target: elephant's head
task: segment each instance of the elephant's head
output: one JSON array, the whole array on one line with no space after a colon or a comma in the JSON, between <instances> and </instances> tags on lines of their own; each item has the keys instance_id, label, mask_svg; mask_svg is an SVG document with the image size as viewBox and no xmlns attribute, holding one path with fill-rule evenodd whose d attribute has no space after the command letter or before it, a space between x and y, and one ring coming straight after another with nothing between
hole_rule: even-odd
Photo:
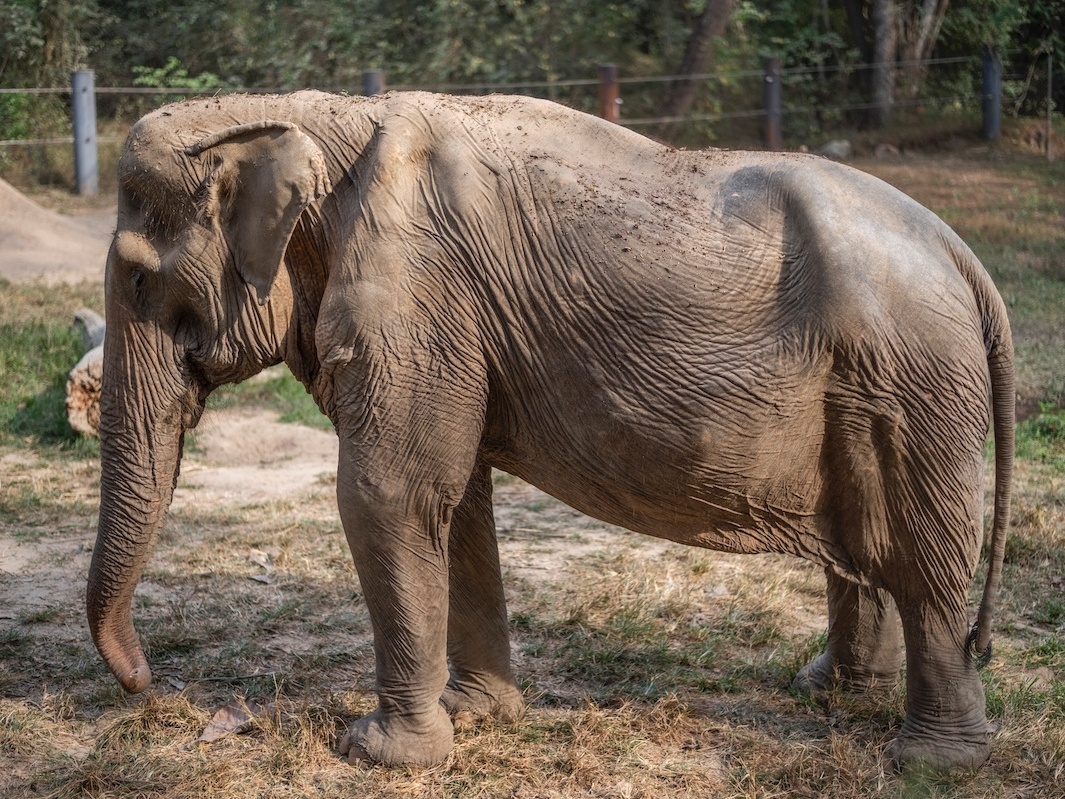
<instances>
[{"instance_id":1,"label":"elephant's head","mask_svg":"<svg viewBox=\"0 0 1065 799\"><path fill-rule=\"evenodd\" d=\"M188 103L176 114L165 109L142 119L131 132L119 167L118 224L108 258L105 284L107 317L100 424L102 467L99 525L87 588L87 612L93 640L113 673L127 690L138 693L149 685L150 673L130 616L133 593L171 499L179 467L184 432L197 423L208 393L220 384L243 379L282 359L293 306L291 284L283 265L290 240L304 210L330 190L322 151L292 122L262 120L237 125L233 116L199 105L199 113Z\"/></svg>"}]
</instances>

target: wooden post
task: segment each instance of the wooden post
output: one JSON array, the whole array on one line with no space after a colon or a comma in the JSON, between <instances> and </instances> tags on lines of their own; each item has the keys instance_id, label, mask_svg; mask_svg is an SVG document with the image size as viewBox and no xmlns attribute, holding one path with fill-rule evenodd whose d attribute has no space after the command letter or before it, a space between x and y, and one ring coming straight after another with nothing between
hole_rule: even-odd
<instances>
[{"instance_id":1,"label":"wooden post","mask_svg":"<svg viewBox=\"0 0 1065 799\"><path fill-rule=\"evenodd\" d=\"M622 101L619 96L619 87L616 64L601 64L599 68L599 86L600 116L611 122L618 123L620 118L620 106Z\"/></svg>"},{"instance_id":2,"label":"wooden post","mask_svg":"<svg viewBox=\"0 0 1065 799\"><path fill-rule=\"evenodd\" d=\"M94 76L93 71L74 71L72 75L72 106L71 106L76 184L76 190L79 195L96 195L98 191L98 162Z\"/></svg>"},{"instance_id":3,"label":"wooden post","mask_svg":"<svg viewBox=\"0 0 1065 799\"><path fill-rule=\"evenodd\" d=\"M1001 63L995 51L989 46L984 46L982 58L982 87L983 137L988 140L995 140L999 138L1001 131Z\"/></svg>"},{"instance_id":4,"label":"wooden post","mask_svg":"<svg viewBox=\"0 0 1065 799\"><path fill-rule=\"evenodd\" d=\"M763 101L765 116L764 143L767 149L774 151L782 149L781 119L782 113L781 62L779 58L767 58L764 62L764 82Z\"/></svg>"},{"instance_id":5,"label":"wooden post","mask_svg":"<svg viewBox=\"0 0 1065 799\"><path fill-rule=\"evenodd\" d=\"M383 94L385 90L385 80L383 70L365 70L362 77L363 87L363 94L366 96L371 96Z\"/></svg>"}]
</instances>

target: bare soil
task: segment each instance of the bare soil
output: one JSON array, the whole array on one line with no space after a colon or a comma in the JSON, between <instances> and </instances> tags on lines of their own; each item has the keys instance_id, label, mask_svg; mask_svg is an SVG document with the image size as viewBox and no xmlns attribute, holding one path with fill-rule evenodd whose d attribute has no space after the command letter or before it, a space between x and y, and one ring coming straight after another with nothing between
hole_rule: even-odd
<instances>
[{"instance_id":1,"label":"bare soil","mask_svg":"<svg viewBox=\"0 0 1065 799\"><path fill-rule=\"evenodd\" d=\"M74 283L86 280L102 281L106 254L115 224L115 209L97 210L79 215L65 215L47 210L0 179L0 277L13 282L37 281Z\"/></svg>"}]
</instances>

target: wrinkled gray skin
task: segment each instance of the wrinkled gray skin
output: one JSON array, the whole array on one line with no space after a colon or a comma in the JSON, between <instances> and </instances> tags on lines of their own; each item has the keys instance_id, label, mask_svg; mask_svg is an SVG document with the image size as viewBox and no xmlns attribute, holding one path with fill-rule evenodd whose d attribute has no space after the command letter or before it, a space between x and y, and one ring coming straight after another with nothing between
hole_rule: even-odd
<instances>
[{"instance_id":1,"label":"wrinkled gray skin","mask_svg":"<svg viewBox=\"0 0 1065 799\"><path fill-rule=\"evenodd\" d=\"M131 597L170 502L186 430L195 425L210 391L283 360L314 396L339 433L338 503L374 626L380 708L352 725L341 747L352 759L431 765L452 747L451 712L518 716L523 704L510 667L507 624L492 514L490 467L507 470L597 518L672 541L727 551L792 553L822 565L829 576L828 650L799 674L797 685L812 689L895 680L903 659L895 607L901 612L907 670L907 716L887 755L898 765L920 760L942 768L978 766L989 756L983 694L970 652L967 595L982 541L983 444L993 409L998 447L993 557L976 648L985 646L1007 515L1012 441L1012 345L1003 303L969 249L931 213L874 178L812 156L673 151L617 126L545 102L501 97L467 100L412 93L364 99L305 93L279 97L226 97L168 106L136 124L121 161L119 219L106 270L107 333L101 421L102 501L86 601L92 634L104 659L126 690L144 691L151 677L131 619Z\"/></svg>"}]
</instances>

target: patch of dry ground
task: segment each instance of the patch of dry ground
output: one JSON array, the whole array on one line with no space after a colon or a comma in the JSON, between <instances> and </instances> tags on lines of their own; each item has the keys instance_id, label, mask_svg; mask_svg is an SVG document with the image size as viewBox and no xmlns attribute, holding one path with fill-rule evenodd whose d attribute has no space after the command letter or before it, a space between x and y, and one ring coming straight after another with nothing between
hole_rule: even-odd
<instances>
[{"instance_id":1,"label":"patch of dry ground","mask_svg":"<svg viewBox=\"0 0 1065 799\"><path fill-rule=\"evenodd\" d=\"M79 282L83 280L102 280L106 255L115 223L115 211L108 210L73 216L56 213L43 208L0 179L0 277L15 282L42 280L46 282Z\"/></svg>"}]
</instances>

